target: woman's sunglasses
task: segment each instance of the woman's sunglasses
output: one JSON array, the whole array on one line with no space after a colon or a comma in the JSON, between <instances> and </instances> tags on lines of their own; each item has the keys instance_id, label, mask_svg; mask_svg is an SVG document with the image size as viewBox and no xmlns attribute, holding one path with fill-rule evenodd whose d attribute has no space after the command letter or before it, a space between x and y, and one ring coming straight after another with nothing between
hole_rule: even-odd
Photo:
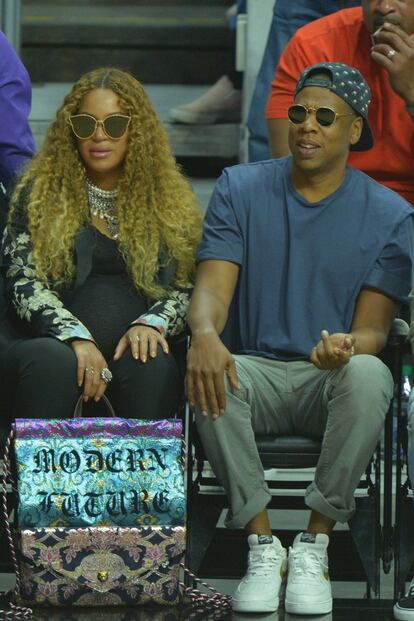
<instances>
[{"instance_id":1,"label":"woman's sunglasses","mask_svg":"<svg viewBox=\"0 0 414 621\"><path fill-rule=\"evenodd\" d=\"M118 114L114 114L107 117L103 120L98 120L94 117L88 114L82 113L70 117L69 120L72 130L76 137L80 139L89 139L94 135L99 125L101 126L106 136L111 139L120 139L125 133L131 120L130 116Z\"/></svg>"},{"instance_id":2,"label":"woman's sunglasses","mask_svg":"<svg viewBox=\"0 0 414 621\"><path fill-rule=\"evenodd\" d=\"M311 107L307 107L303 105L295 104L288 109L288 117L291 123L296 124L304 123L311 111L315 112L317 122L322 126L326 127L334 124L337 118L347 116L355 116L354 113L350 113L338 114L335 110L328 107L321 107L317 108Z\"/></svg>"}]
</instances>

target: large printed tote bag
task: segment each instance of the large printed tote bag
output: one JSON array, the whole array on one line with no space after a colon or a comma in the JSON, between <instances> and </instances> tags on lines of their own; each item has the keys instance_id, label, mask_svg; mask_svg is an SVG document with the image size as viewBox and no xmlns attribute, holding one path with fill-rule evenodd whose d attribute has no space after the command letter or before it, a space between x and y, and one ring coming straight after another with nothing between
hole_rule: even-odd
<instances>
[{"instance_id":1,"label":"large printed tote bag","mask_svg":"<svg viewBox=\"0 0 414 621\"><path fill-rule=\"evenodd\" d=\"M72 419L60 420L16 419L6 446L3 477L3 501L4 517L16 573L16 584L12 614L24 616L29 614L27 606L131 606L147 604L175 605L185 596L196 605L218 608L230 606L229 600L212 589L213 595L207 595L179 581L180 568L187 572L194 586L199 581L185 569L182 561L185 553L185 535L184 451L181 419L147 421L115 418L84 418L77 416ZM11 477L10 454L14 448L17 476L17 522L13 537L8 520L6 483Z\"/></svg>"},{"instance_id":2,"label":"large printed tote bag","mask_svg":"<svg viewBox=\"0 0 414 621\"><path fill-rule=\"evenodd\" d=\"M61 420L31 419L17 419L14 424L15 452L18 476L18 520L20 528L65 526L84 527L116 525L121 526L185 526L185 504L182 436L182 421L178 419L151 421L111 417L105 418L76 418Z\"/></svg>"}]
</instances>

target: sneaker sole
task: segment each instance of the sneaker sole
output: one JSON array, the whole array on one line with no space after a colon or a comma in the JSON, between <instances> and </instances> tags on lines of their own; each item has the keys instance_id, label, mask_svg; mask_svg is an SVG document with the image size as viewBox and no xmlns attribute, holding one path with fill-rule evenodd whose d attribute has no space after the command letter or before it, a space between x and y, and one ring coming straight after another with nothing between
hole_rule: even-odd
<instances>
[{"instance_id":1,"label":"sneaker sole","mask_svg":"<svg viewBox=\"0 0 414 621\"><path fill-rule=\"evenodd\" d=\"M333 604L332 599L321 602L308 603L304 602L299 603L291 602L285 600L285 609L288 613L305 615L326 614L332 612Z\"/></svg>"},{"instance_id":2,"label":"sneaker sole","mask_svg":"<svg viewBox=\"0 0 414 621\"><path fill-rule=\"evenodd\" d=\"M232 601L232 610L236 612L263 613L261 612L274 612L278 610L279 606L279 599L275 602L275 600L266 602L264 601L258 601L254 602L250 601Z\"/></svg>"},{"instance_id":3,"label":"sneaker sole","mask_svg":"<svg viewBox=\"0 0 414 621\"><path fill-rule=\"evenodd\" d=\"M397 603L396 605L395 603L393 610L394 617L399 621L413 621L414 619L414 611L413 609L409 610L400 608Z\"/></svg>"}]
</instances>

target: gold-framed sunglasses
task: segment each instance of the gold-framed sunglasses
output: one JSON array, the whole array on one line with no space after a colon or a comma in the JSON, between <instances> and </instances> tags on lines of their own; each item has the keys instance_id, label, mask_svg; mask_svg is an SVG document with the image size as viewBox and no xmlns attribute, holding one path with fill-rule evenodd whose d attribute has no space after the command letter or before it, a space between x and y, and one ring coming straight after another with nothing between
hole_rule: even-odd
<instances>
[{"instance_id":1,"label":"gold-framed sunglasses","mask_svg":"<svg viewBox=\"0 0 414 621\"><path fill-rule=\"evenodd\" d=\"M98 127L101 126L105 135L109 138L114 140L119 139L124 135L127 130L131 120L131 116L120 114L113 114L108 116L103 120L99 120L91 115L84 113L79 113L81 114L72 115L69 119L70 126L75 136L80 139L89 139L94 135Z\"/></svg>"},{"instance_id":2,"label":"gold-framed sunglasses","mask_svg":"<svg viewBox=\"0 0 414 621\"><path fill-rule=\"evenodd\" d=\"M311 111L315 112L316 121L322 126L327 127L334 124L339 117L351 116L355 116L353 112L340 114L333 109L328 107L321 107L317 108L304 106L305 105L295 104L288 108L288 117L290 122L297 125L305 122Z\"/></svg>"}]
</instances>

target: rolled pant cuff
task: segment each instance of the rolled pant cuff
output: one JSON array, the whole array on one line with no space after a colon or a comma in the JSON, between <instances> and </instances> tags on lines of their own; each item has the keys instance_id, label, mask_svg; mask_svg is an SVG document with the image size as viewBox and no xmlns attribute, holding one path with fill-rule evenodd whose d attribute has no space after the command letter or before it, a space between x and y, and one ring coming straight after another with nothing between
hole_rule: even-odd
<instances>
[{"instance_id":1,"label":"rolled pant cuff","mask_svg":"<svg viewBox=\"0 0 414 621\"><path fill-rule=\"evenodd\" d=\"M226 527L234 529L235 528L240 528L245 527L248 522L266 508L271 499L271 495L267 488L261 488L255 493L238 513L234 516L229 509L225 522Z\"/></svg>"},{"instance_id":2,"label":"rolled pant cuff","mask_svg":"<svg viewBox=\"0 0 414 621\"><path fill-rule=\"evenodd\" d=\"M314 510L331 519L345 524L353 515L355 510L355 506L348 510L342 509L338 509L330 504L322 494L314 482L312 482L307 489L305 495L305 503L310 509Z\"/></svg>"}]
</instances>

